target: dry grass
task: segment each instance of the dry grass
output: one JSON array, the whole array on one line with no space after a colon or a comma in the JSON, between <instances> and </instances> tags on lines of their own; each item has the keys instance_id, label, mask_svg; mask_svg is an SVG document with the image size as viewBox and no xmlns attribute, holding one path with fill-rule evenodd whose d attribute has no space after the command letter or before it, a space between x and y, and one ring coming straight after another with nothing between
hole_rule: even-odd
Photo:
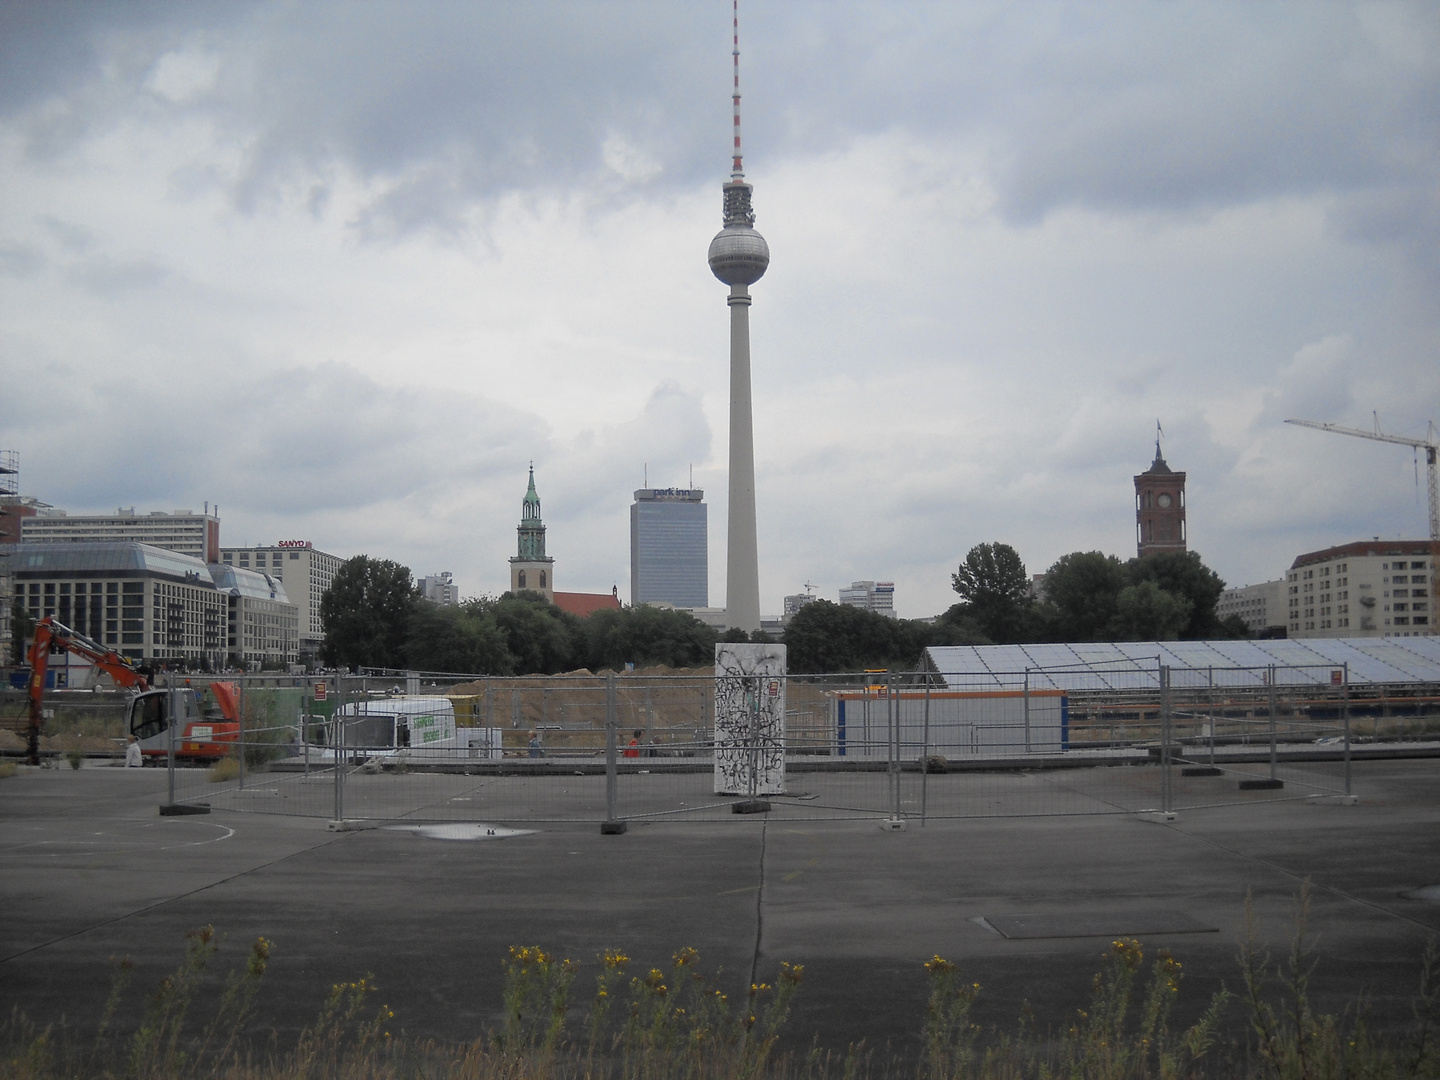
<instances>
[{"instance_id":1,"label":"dry grass","mask_svg":"<svg viewBox=\"0 0 1440 1080\"><path fill-rule=\"evenodd\" d=\"M221 783L237 779L240 772L240 764L238 758L232 755L221 759L208 768L207 775L210 782L215 783Z\"/></svg>"}]
</instances>

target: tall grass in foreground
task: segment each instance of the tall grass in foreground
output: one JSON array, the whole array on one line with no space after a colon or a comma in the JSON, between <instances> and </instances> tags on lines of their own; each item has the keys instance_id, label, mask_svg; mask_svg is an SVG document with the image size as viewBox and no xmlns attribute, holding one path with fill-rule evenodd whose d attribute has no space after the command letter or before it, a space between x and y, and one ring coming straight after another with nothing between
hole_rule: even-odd
<instances>
[{"instance_id":1,"label":"tall grass in foreground","mask_svg":"<svg viewBox=\"0 0 1440 1080\"><path fill-rule=\"evenodd\" d=\"M775 977L732 996L700 969L698 953L688 947L673 954L669 969L629 973L629 958L615 949L602 952L588 1005L573 1002L580 966L534 946L512 947L505 962L502 1020L497 1028L468 1044L406 1041L392 1036L394 1016L369 976L332 987L315 1019L289 1048L244 1037L272 949L262 937L216 987L205 975L219 945L210 926L186 934L184 955L175 971L159 983L134 1031L115 1030L114 1019L130 991L132 966L125 960L116 966L93 1044L81 1047L12 1015L0 1064L0 1080L106 1077L127 1080L308 1080L315 1077L360 1080L847 1080L876 1075L935 1080L1170 1080L1214 1077L1286 1080L1383 1080L1440 1075L1434 1028L1440 1016L1437 946L1432 938L1422 960L1414 1025L1407 1038L1385 1041L1369 1036L1360 999L1341 1017L1317 1014L1311 1001L1307 886L1299 897L1290 949L1277 963L1257 944L1251 908L1239 954L1241 990L1216 994L1195 1024L1176 1032L1169 1021L1183 981L1182 962L1163 949L1147 960L1139 941L1117 939L1103 955L1087 1004L1068 1020L1041 1030L1027 1006L1013 1031L983 1030L971 1017L982 988L938 955L923 965L930 990L917 1054L879 1061L862 1045L798 1054L777 1054L777 1038L803 980L803 968L781 963ZM208 1021L190 1015L203 988L214 1001Z\"/></svg>"}]
</instances>

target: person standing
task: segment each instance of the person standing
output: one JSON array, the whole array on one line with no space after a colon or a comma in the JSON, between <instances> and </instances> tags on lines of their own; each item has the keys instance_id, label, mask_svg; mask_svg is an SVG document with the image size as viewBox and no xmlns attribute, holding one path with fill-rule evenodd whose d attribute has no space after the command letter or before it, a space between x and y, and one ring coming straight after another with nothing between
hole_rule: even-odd
<instances>
[{"instance_id":1,"label":"person standing","mask_svg":"<svg viewBox=\"0 0 1440 1080\"><path fill-rule=\"evenodd\" d=\"M537 759L544 756L543 748L539 739L537 731L532 730L529 732L528 753L529 757L533 759Z\"/></svg>"},{"instance_id":2,"label":"person standing","mask_svg":"<svg viewBox=\"0 0 1440 1080\"><path fill-rule=\"evenodd\" d=\"M644 734L644 730L636 730L632 738L627 745L622 755L627 758L639 758L641 755L640 744Z\"/></svg>"},{"instance_id":3,"label":"person standing","mask_svg":"<svg viewBox=\"0 0 1440 1080\"><path fill-rule=\"evenodd\" d=\"M135 735L129 734L127 738L124 763L126 767L143 767L143 755Z\"/></svg>"}]
</instances>

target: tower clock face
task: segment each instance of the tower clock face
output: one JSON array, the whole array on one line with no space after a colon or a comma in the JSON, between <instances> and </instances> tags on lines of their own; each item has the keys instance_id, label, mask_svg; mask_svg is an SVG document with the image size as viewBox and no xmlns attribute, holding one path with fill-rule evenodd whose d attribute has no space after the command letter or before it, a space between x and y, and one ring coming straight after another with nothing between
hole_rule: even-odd
<instances>
[{"instance_id":1,"label":"tower clock face","mask_svg":"<svg viewBox=\"0 0 1440 1080\"><path fill-rule=\"evenodd\" d=\"M1161 493L1157 499L1157 503L1160 508L1167 508L1171 506L1172 500L1171 496L1167 493Z\"/></svg>"}]
</instances>

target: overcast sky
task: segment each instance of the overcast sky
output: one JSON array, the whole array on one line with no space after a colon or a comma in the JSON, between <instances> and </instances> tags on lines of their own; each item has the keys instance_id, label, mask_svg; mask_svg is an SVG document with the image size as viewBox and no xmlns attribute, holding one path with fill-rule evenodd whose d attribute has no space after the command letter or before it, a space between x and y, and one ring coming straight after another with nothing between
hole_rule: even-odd
<instances>
[{"instance_id":1,"label":"overcast sky","mask_svg":"<svg viewBox=\"0 0 1440 1080\"><path fill-rule=\"evenodd\" d=\"M421 574L450 569L465 596L503 591L531 459L560 589L629 592L628 507L647 467L650 484L705 487L710 518L710 602L724 605L728 372L726 291L704 263L729 165L729 2L649 3L45 3L0 5L0 447L20 452L23 492L72 512L220 507L225 545L307 539L330 553L395 558ZM768 616L807 581L829 599L853 579L894 579L900 615L931 616L953 603L949 574L974 543L1006 541L1035 573L1073 549L1134 555L1133 476L1151 463L1158 418L1169 465L1188 472L1189 543L1233 586L1278 577L1297 553L1362 538L1427 535L1424 472L1408 449L1283 425L1293 415L1419 435L1440 415L1440 26L1434 4L853 4L744 1L741 30L747 176L773 261L751 308L762 609Z\"/></svg>"}]
</instances>

